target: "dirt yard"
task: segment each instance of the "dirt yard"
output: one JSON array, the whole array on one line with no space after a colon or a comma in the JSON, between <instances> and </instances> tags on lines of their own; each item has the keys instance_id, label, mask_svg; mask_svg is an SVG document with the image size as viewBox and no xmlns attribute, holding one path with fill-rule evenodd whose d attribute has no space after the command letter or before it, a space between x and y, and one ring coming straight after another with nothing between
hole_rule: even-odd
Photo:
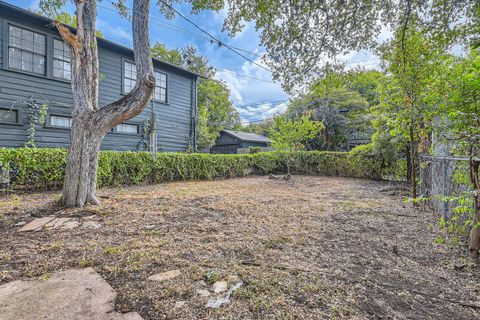
<instances>
[{"instance_id":1,"label":"dirt yard","mask_svg":"<svg viewBox=\"0 0 480 320\"><path fill-rule=\"evenodd\" d=\"M116 308L120 312L136 311L147 319L480 319L480 283L478 270L450 254L445 245L435 243L436 236L432 214L413 210L410 205L403 203L402 184L343 178L296 176L290 181L276 180L260 177L212 181L177 182L161 185L100 190L102 205L81 210L53 211L48 205L60 196L57 192L0 197L0 284L30 277L48 278L50 273L75 267L94 267L118 293ZM92 229L79 226L69 230L48 230L29 232L18 232L21 223L36 217L51 214L93 221ZM205 308L208 298L197 295L197 289L208 289L216 280L225 280L231 285L241 280L244 284L232 295L232 302L217 309ZM178 269L181 276L162 282L149 281L148 277L156 273Z\"/></svg>"}]
</instances>

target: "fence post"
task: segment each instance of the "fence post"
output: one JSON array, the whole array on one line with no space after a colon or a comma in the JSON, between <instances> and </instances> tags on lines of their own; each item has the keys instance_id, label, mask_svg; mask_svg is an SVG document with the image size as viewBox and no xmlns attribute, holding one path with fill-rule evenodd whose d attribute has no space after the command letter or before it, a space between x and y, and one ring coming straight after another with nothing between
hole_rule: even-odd
<instances>
[{"instance_id":1,"label":"fence post","mask_svg":"<svg viewBox=\"0 0 480 320\"><path fill-rule=\"evenodd\" d=\"M0 187L1 189L5 189L9 187L10 183L10 173L7 167L1 161L0 164Z\"/></svg>"},{"instance_id":2,"label":"fence post","mask_svg":"<svg viewBox=\"0 0 480 320\"><path fill-rule=\"evenodd\" d=\"M443 216L445 220L449 220L448 213L448 200L444 199L449 195L447 188L448 170L447 161L447 159L443 159L441 160L442 166L441 165L442 175L442 187L443 191L442 193L444 198L443 203Z\"/></svg>"}]
</instances>

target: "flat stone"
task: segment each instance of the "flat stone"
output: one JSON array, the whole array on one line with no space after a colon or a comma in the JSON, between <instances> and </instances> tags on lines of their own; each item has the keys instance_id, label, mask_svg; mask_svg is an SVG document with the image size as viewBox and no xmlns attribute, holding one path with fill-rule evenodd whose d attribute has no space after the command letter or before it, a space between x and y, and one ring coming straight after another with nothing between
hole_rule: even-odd
<instances>
[{"instance_id":1,"label":"flat stone","mask_svg":"<svg viewBox=\"0 0 480 320\"><path fill-rule=\"evenodd\" d=\"M219 294L217 293L222 293L226 291L227 291L227 289L228 285L226 281L218 281L213 284L213 289L214 293Z\"/></svg>"},{"instance_id":2,"label":"flat stone","mask_svg":"<svg viewBox=\"0 0 480 320\"><path fill-rule=\"evenodd\" d=\"M101 226L102 225L98 222L94 221L87 221L82 224L82 227L92 229L99 229Z\"/></svg>"},{"instance_id":3,"label":"flat stone","mask_svg":"<svg viewBox=\"0 0 480 320\"><path fill-rule=\"evenodd\" d=\"M74 220L71 220L66 222L62 225L62 229L67 230L73 229L74 228L78 226L79 226L79 222L78 222Z\"/></svg>"},{"instance_id":4,"label":"flat stone","mask_svg":"<svg viewBox=\"0 0 480 320\"><path fill-rule=\"evenodd\" d=\"M172 279L179 276L181 274L180 270L172 270L165 272L156 274L149 277L148 279L152 281L163 281L167 280Z\"/></svg>"},{"instance_id":5,"label":"flat stone","mask_svg":"<svg viewBox=\"0 0 480 320\"><path fill-rule=\"evenodd\" d=\"M64 224L66 222L70 220L70 218L57 218L51 221L46 224L45 225L46 228L50 228L54 229L58 228Z\"/></svg>"},{"instance_id":6,"label":"flat stone","mask_svg":"<svg viewBox=\"0 0 480 320\"><path fill-rule=\"evenodd\" d=\"M24 226L20 229L18 230L21 232L32 231L36 231L41 230L44 225L56 218L54 217L51 216L47 217L37 218L32 221Z\"/></svg>"},{"instance_id":7,"label":"flat stone","mask_svg":"<svg viewBox=\"0 0 480 320\"><path fill-rule=\"evenodd\" d=\"M84 319L113 320L142 320L141 316L135 312L122 314L114 311L114 302L117 294L105 280L91 268L75 269L55 273L46 280L18 280L0 286L0 319L5 320L57 319L79 320Z\"/></svg>"}]
</instances>

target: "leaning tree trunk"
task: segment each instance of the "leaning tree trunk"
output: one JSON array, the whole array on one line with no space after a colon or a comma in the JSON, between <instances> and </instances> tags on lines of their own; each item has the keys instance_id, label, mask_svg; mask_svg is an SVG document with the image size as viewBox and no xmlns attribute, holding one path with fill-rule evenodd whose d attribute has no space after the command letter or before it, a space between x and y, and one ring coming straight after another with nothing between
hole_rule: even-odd
<instances>
[{"instance_id":1,"label":"leaning tree trunk","mask_svg":"<svg viewBox=\"0 0 480 320\"><path fill-rule=\"evenodd\" d=\"M99 152L101 141L109 130L115 126L137 115L147 106L154 89L155 82L150 51L148 21L150 0L134 0L132 22L134 52L137 74L137 83L131 92L120 99L102 108L98 107L98 85L99 81L98 52L96 36L96 0L76 0L77 29L75 34L70 28L58 23L56 25L62 37L71 49L72 63L72 89L74 102L72 116L72 124L69 150L61 203L68 207L76 206L81 207L88 203L99 204L96 195L96 180Z\"/></svg>"},{"instance_id":2,"label":"leaning tree trunk","mask_svg":"<svg viewBox=\"0 0 480 320\"><path fill-rule=\"evenodd\" d=\"M473 226L470 233L469 242L469 250L471 259L477 261L479 260L480 242L480 194L479 196L480 188L480 175L479 173L480 161L473 158L476 155L471 151L469 164L470 170L470 177L474 193L474 209Z\"/></svg>"}]
</instances>

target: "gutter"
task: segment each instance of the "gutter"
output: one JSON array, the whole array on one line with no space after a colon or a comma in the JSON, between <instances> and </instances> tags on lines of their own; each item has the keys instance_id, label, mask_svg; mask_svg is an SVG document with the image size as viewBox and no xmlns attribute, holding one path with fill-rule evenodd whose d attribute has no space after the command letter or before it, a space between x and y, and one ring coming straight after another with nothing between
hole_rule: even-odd
<instances>
[{"instance_id":1,"label":"gutter","mask_svg":"<svg viewBox=\"0 0 480 320\"><path fill-rule=\"evenodd\" d=\"M6 2L0 0L0 13L4 13L6 15L23 15L37 21L37 23L45 23L44 27L49 27L53 29L52 25L54 20L37 14ZM101 45L112 48L121 50L129 53L133 55L133 50L127 47L103 38L97 37L97 42ZM152 58L152 61L157 63L194 76L207 79L206 77L178 66L162 60L156 58ZM75 34L77 29L75 28L68 26ZM23 18L17 16L16 18L21 20Z\"/></svg>"}]
</instances>

